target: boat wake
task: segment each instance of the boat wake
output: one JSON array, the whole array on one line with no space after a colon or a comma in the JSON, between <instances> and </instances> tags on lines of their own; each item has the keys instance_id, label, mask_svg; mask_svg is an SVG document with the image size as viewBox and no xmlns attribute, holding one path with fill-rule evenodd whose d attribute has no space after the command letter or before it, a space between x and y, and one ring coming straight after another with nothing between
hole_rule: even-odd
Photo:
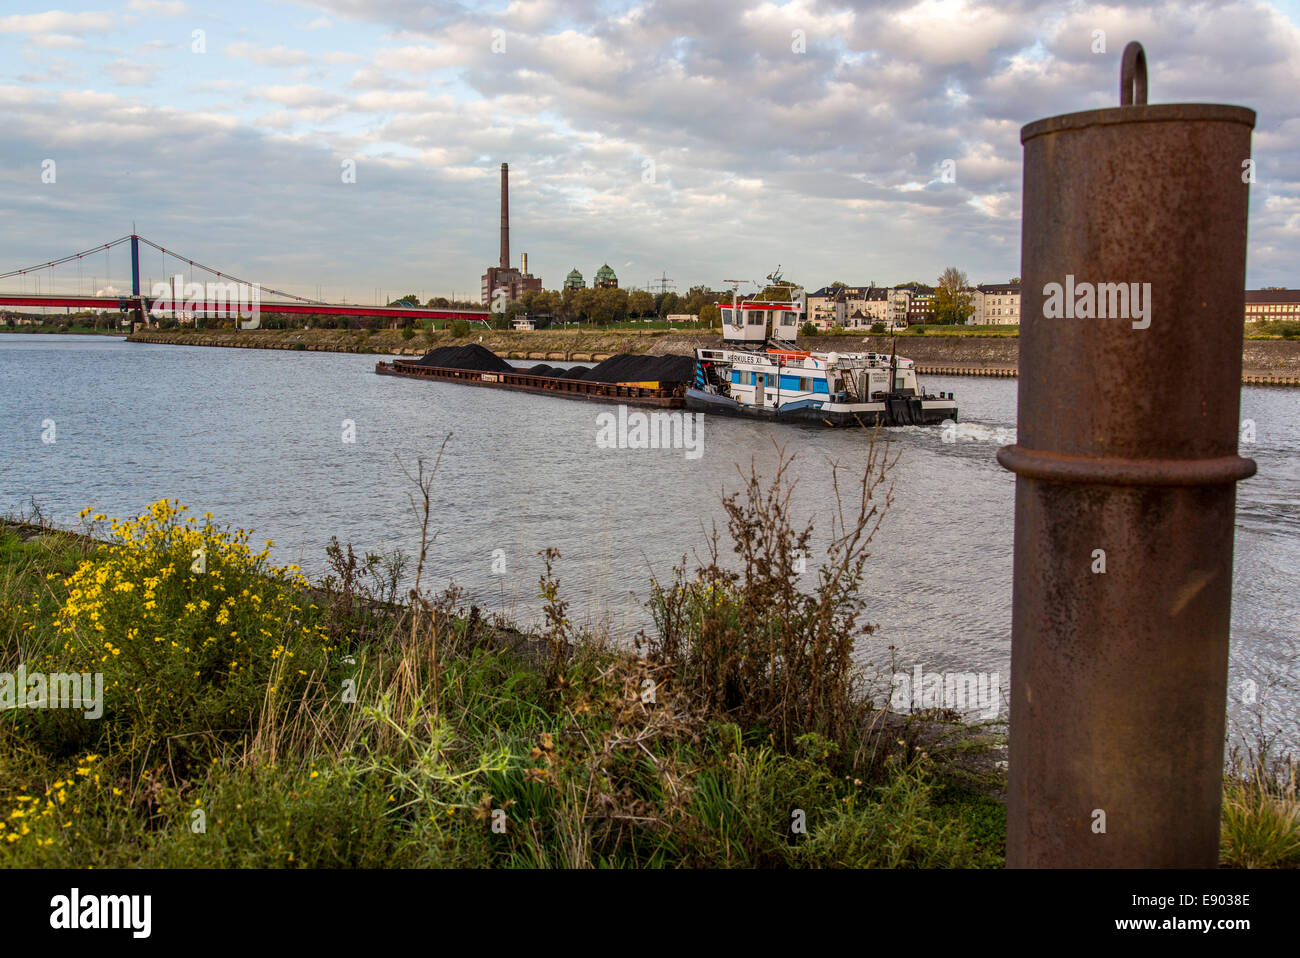
<instances>
[{"instance_id":1,"label":"boat wake","mask_svg":"<svg viewBox=\"0 0 1300 958\"><path fill-rule=\"evenodd\" d=\"M955 424L946 423L937 428L912 425L885 427L889 433L905 434L912 433L940 439L943 443L990 443L998 446L1014 444L1017 440L1015 427L997 426L974 422L959 422Z\"/></svg>"}]
</instances>

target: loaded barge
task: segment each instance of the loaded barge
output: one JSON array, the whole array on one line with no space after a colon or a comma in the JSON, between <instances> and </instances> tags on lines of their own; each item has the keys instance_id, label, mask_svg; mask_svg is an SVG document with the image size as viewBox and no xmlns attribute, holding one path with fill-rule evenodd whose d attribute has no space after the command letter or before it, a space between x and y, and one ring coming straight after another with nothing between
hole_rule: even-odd
<instances>
[{"instance_id":1,"label":"loaded barge","mask_svg":"<svg viewBox=\"0 0 1300 958\"><path fill-rule=\"evenodd\" d=\"M743 300L735 293L731 304L718 303L723 322L723 348L697 348L692 356L617 355L592 368L553 369L545 365L518 370L479 344L434 349L418 360L379 361L374 370L379 374L496 388L568 398L698 411L712 414L829 426L880 426L932 425L957 421L958 410L953 393L930 394L921 387L912 361L893 354L844 352L823 353L797 349L796 338L806 312L804 291L773 273L761 295Z\"/></svg>"},{"instance_id":2,"label":"loaded barge","mask_svg":"<svg viewBox=\"0 0 1300 958\"><path fill-rule=\"evenodd\" d=\"M584 379L531 374L526 370L485 370L432 365L418 361L396 360L392 362L379 361L374 371L379 374L449 382L570 398L678 409L683 406L687 383L650 380L614 382L588 381Z\"/></svg>"}]
</instances>

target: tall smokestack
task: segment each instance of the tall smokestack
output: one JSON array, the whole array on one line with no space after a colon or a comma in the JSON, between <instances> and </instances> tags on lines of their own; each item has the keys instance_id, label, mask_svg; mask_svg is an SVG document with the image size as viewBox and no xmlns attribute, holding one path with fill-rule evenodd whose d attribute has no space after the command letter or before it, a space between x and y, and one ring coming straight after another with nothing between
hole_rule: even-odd
<instances>
[{"instance_id":1,"label":"tall smokestack","mask_svg":"<svg viewBox=\"0 0 1300 958\"><path fill-rule=\"evenodd\" d=\"M523 252L522 256L521 269L521 273L525 275L529 274L528 273L528 254Z\"/></svg>"},{"instance_id":2,"label":"tall smokestack","mask_svg":"<svg viewBox=\"0 0 1300 958\"><path fill-rule=\"evenodd\" d=\"M500 248L500 269L510 269L509 240L508 186L508 164L501 163L501 203Z\"/></svg>"}]
</instances>

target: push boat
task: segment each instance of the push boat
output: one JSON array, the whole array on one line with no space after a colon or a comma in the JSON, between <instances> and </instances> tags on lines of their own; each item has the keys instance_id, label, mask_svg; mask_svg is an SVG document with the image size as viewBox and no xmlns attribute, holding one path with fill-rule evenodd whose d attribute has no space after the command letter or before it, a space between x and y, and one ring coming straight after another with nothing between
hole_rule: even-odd
<instances>
[{"instance_id":1,"label":"push boat","mask_svg":"<svg viewBox=\"0 0 1300 958\"><path fill-rule=\"evenodd\" d=\"M770 283L759 295L743 301L734 290L732 304L716 303L723 317L723 348L696 348L694 383L686 389L685 406L690 410L774 421L802 422L831 426L876 426L932 425L957 420L958 410L952 393L928 394L920 387L913 360L872 352L815 352L796 348L797 334L807 312L804 291L775 273L768 276Z\"/></svg>"}]
</instances>

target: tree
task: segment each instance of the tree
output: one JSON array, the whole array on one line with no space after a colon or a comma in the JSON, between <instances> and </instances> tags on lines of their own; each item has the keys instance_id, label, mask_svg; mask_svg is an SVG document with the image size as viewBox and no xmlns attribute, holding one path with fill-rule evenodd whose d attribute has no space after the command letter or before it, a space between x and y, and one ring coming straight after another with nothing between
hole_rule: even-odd
<instances>
[{"instance_id":1,"label":"tree","mask_svg":"<svg viewBox=\"0 0 1300 958\"><path fill-rule=\"evenodd\" d=\"M668 292L657 298L658 302L657 312L660 318L664 318L668 315L680 312L680 297L674 292Z\"/></svg>"},{"instance_id":2,"label":"tree","mask_svg":"<svg viewBox=\"0 0 1300 958\"><path fill-rule=\"evenodd\" d=\"M701 308L699 315L699 326L702 328L721 328L721 311L714 303L710 303Z\"/></svg>"},{"instance_id":3,"label":"tree","mask_svg":"<svg viewBox=\"0 0 1300 958\"><path fill-rule=\"evenodd\" d=\"M628 310L628 292L618 287L586 291L593 293L589 316L590 321L601 326L626 320Z\"/></svg>"},{"instance_id":4,"label":"tree","mask_svg":"<svg viewBox=\"0 0 1300 958\"><path fill-rule=\"evenodd\" d=\"M580 322L591 322L595 305L597 290L590 288L580 288L582 289L566 290L566 294L572 292L571 303L571 313L574 319Z\"/></svg>"},{"instance_id":5,"label":"tree","mask_svg":"<svg viewBox=\"0 0 1300 958\"><path fill-rule=\"evenodd\" d=\"M628 313L633 316L642 317L654 313L655 307L654 298L649 292L642 290L636 290L629 293L628 298Z\"/></svg>"},{"instance_id":6,"label":"tree","mask_svg":"<svg viewBox=\"0 0 1300 958\"><path fill-rule=\"evenodd\" d=\"M973 314L974 310L971 293L967 290L968 282L966 274L954 267L948 267L939 278L935 294L932 314L936 323L943 324L962 324Z\"/></svg>"}]
</instances>

